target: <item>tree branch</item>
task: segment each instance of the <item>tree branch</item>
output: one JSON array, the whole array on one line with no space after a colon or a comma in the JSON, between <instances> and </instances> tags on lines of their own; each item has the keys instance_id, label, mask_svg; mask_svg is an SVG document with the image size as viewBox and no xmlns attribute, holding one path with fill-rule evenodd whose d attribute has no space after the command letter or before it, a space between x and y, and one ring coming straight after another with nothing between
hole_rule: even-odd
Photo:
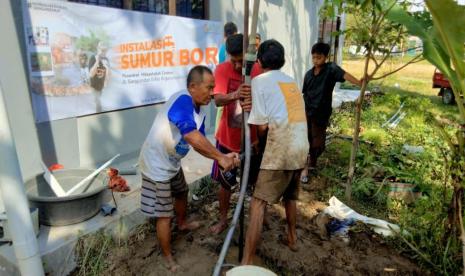
<instances>
[{"instance_id":1,"label":"tree branch","mask_svg":"<svg viewBox=\"0 0 465 276\"><path fill-rule=\"evenodd\" d=\"M384 56L382 60L379 64L373 71L371 77L375 77L374 76L381 67L387 60L390 57L395 45L395 42L394 42L389 51L389 53L388 53ZM402 28L400 28L395 41L396 41L402 36L403 32Z\"/></svg>"},{"instance_id":2,"label":"tree branch","mask_svg":"<svg viewBox=\"0 0 465 276\"><path fill-rule=\"evenodd\" d=\"M371 58L374 62L377 68L379 65L379 64L375 57L372 55L371 57L370 55L370 60Z\"/></svg>"},{"instance_id":3,"label":"tree branch","mask_svg":"<svg viewBox=\"0 0 465 276\"><path fill-rule=\"evenodd\" d=\"M377 30L381 27L383 21L389 12L393 9L396 4L396 1L393 1L391 6L389 6L389 8L382 12L381 12L380 16L377 20L375 25Z\"/></svg>"},{"instance_id":4,"label":"tree branch","mask_svg":"<svg viewBox=\"0 0 465 276\"><path fill-rule=\"evenodd\" d=\"M405 238L401 232L395 232L393 228L389 225L387 226L402 239L407 245L421 257L433 267L436 269L439 267L433 263L425 254L418 249L411 243Z\"/></svg>"},{"instance_id":5,"label":"tree branch","mask_svg":"<svg viewBox=\"0 0 465 276\"><path fill-rule=\"evenodd\" d=\"M372 80L378 80L384 78L397 72L401 70L407 66L411 64L419 62L423 60L422 55L421 53L420 55L418 55L411 60L400 67L390 72L385 74L378 77L373 77Z\"/></svg>"},{"instance_id":6,"label":"tree branch","mask_svg":"<svg viewBox=\"0 0 465 276\"><path fill-rule=\"evenodd\" d=\"M379 64L377 62L375 67L370 75L369 74L370 79L373 79L374 76L378 71L381 67L391 55L392 52L395 45L395 42L394 42L389 51L383 58ZM395 41L396 41L401 37L403 33L402 28L400 28L398 33Z\"/></svg>"},{"instance_id":7,"label":"tree branch","mask_svg":"<svg viewBox=\"0 0 465 276\"><path fill-rule=\"evenodd\" d=\"M353 17L355 21L356 25L356 26L360 26L360 23L357 16L354 15Z\"/></svg>"}]
</instances>

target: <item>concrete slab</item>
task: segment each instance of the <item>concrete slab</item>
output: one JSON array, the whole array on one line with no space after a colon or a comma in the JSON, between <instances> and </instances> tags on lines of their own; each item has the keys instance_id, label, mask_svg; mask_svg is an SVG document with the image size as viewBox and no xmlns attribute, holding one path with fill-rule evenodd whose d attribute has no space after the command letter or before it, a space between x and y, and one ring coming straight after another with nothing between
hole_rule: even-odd
<instances>
[{"instance_id":1,"label":"concrete slab","mask_svg":"<svg viewBox=\"0 0 465 276\"><path fill-rule=\"evenodd\" d=\"M112 216L104 216L100 213L88 220L77 224L66 226L45 226L41 225L38 237L39 247L43 262L45 271L51 275L68 275L76 266L74 250L78 239L82 236L103 229L117 238L125 239L132 229L146 221L146 219L139 210L141 179L139 172L137 175L124 175L131 189L129 192L121 193L114 193L115 198L118 209ZM191 183L211 172L212 161L191 150L188 154L182 161L183 168L187 182ZM16 265L16 260L12 244L6 244L0 247L0 275L19 275ZM114 167L122 168L131 166L137 163L137 153L132 155L123 157L119 161L115 162ZM105 196L105 201L111 204L113 203L110 191L109 190ZM214 140L213 136L208 136L209 140L213 142Z\"/></svg>"}]
</instances>

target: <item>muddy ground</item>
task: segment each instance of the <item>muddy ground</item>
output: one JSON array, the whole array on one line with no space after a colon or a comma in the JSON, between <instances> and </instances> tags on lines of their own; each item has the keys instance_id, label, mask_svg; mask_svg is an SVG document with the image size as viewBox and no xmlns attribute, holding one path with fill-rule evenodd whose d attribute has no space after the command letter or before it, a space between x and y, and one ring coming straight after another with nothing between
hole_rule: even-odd
<instances>
[{"instance_id":1,"label":"muddy ground","mask_svg":"<svg viewBox=\"0 0 465 276\"><path fill-rule=\"evenodd\" d=\"M412 261L401 255L387 244L382 238L363 226L354 227L349 233L350 242L344 242L340 238L327 236L323 225L325 218L317 217L318 213L325 207L325 203L315 200L313 195L317 189L323 189L326 182L320 178L314 178L309 185L303 187L298 205L297 233L299 238L298 243L299 252L293 252L279 242L280 236L284 234L286 226L284 209L281 205L267 206L269 226L262 234L262 241L258 248L256 264L272 270L279 275L410 275L425 274ZM211 275L224 239L226 231L221 235L214 236L209 233L208 227L214 223L218 215L218 202L213 192L201 201L194 202L190 207L190 214L203 222L203 227L192 233L179 233L174 230L173 241L173 248L176 259L182 269L175 275ZM127 243L113 248L107 258L107 267L102 275L170 275L164 267L162 257L157 243L153 220L151 222L138 228ZM238 264L237 234L236 241L232 243L226 262L232 264ZM236 194L232 199L238 199Z\"/></svg>"}]
</instances>

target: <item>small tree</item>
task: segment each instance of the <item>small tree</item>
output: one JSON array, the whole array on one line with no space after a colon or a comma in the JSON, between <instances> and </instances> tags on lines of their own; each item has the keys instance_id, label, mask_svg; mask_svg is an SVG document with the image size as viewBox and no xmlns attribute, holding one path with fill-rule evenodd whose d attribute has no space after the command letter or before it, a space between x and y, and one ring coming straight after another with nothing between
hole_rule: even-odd
<instances>
[{"instance_id":1,"label":"small tree","mask_svg":"<svg viewBox=\"0 0 465 276\"><path fill-rule=\"evenodd\" d=\"M334 16L336 9L340 13L352 14L355 23L342 32L347 35L349 39L357 45L359 50L364 49L364 68L360 95L355 104L355 119L352 144L348 176L346 186L346 199L350 201L352 192L352 183L354 178L356 162L356 155L358 150L362 107L366 90L370 81L384 78L399 71L410 64L422 60L421 55L416 56L401 66L387 73L379 74L379 71L383 66L392 56L393 49L403 41L407 33L405 27L398 23L388 20L386 17L393 7L400 5L405 11L409 5L408 1L385 0L326 0L322 10L322 14L328 16Z\"/></svg>"},{"instance_id":2,"label":"small tree","mask_svg":"<svg viewBox=\"0 0 465 276\"><path fill-rule=\"evenodd\" d=\"M393 8L387 16L394 22L404 24L410 33L422 38L424 50L423 54L424 58L434 65L449 79L456 101L459 113L459 123L455 125L454 135L450 135L441 121L433 117L433 122L450 148L450 177L454 190L449 212L449 230L459 236L462 242L462 258L465 274L465 232L463 222L463 210L465 178L465 106L462 96L465 90L465 6L458 5L455 0L424 0L432 18L433 26L428 26L425 21L408 13L400 7Z\"/></svg>"}]
</instances>

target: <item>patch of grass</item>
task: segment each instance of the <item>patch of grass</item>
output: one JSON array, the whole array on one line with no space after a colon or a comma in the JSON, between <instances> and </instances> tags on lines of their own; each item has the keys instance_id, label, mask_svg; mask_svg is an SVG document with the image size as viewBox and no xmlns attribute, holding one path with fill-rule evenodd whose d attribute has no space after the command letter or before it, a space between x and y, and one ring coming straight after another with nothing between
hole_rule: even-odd
<instances>
[{"instance_id":1,"label":"patch of grass","mask_svg":"<svg viewBox=\"0 0 465 276\"><path fill-rule=\"evenodd\" d=\"M437 89L431 89L434 67L426 62L420 62L390 76L384 80L371 83L369 89L379 86L383 94L375 94L363 108L361 139L373 142L373 147L362 143L356 157L357 167L353 187L353 201L347 204L362 214L392 221L407 230L411 235L393 241L401 250L426 268L438 274L459 274L461 267L460 261L461 251L460 244L456 234L448 232L444 227L452 190L451 185L443 185L449 176L444 163L444 153L447 158L447 147L437 131L430 122L430 116L439 116L450 122L450 130L458 118L458 110L456 106L444 105L437 95ZM333 180L334 184L323 191L319 191L317 196L326 201L332 194L343 200L349 160L351 142L334 138L320 159L321 174ZM345 104L333 113L329 133L352 135L354 104ZM416 190L422 192L422 197L413 204L389 198L390 187L389 182L397 182L413 184ZM346 59L342 66L359 78L363 69L363 61L359 59ZM403 111L406 115L395 128L381 127L399 108L404 103ZM399 66L403 60L394 59L383 68L385 72ZM422 147L423 151L419 153L409 153L403 150L404 145Z\"/></svg>"},{"instance_id":2,"label":"patch of grass","mask_svg":"<svg viewBox=\"0 0 465 276\"><path fill-rule=\"evenodd\" d=\"M81 237L77 242L76 251L78 267L76 271L72 275L102 275L103 271L109 266L105 261L111 249L114 245L112 237L106 234L102 231Z\"/></svg>"},{"instance_id":3,"label":"patch of grass","mask_svg":"<svg viewBox=\"0 0 465 276\"><path fill-rule=\"evenodd\" d=\"M372 142L378 147L383 146L388 144L388 133L383 129L377 129L373 128L365 131L364 132L361 136L361 138Z\"/></svg>"},{"instance_id":4,"label":"patch of grass","mask_svg":"<svg viewBox=\"0 0 465 276\"><path fill-rule=\"evenodd\" d=\"M219 183L218 183L212 179L210 175L207 175L197 180L191 184L190 185L195 188L192 189L192 193L198 197L199 198L204 198L209 196L216 192L219 186Z\"/></svg>"}]
</instances>

